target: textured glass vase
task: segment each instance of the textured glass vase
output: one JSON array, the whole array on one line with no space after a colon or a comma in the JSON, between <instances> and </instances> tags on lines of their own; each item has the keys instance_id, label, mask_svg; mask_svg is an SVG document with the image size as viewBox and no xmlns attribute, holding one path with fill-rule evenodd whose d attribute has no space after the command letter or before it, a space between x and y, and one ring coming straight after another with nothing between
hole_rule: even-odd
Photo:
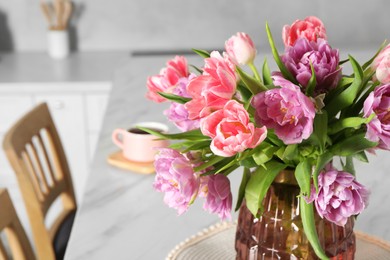
<instances>
[{"instance_id":1,"label":"textured glass vase","mask_svg":"<svg viewBox=\"0 0 390 260\"><path fill-rule=\"evenodd\" d=\"M245 260L276 259L318 259L311 247L305 235L299 213L299 200L298 196L300 191L299 187L296 182L293 171L282 171L277 177L271 186L263 202L264 212L259 219L255 218L243 203L240 209L236 234L235 248L237 253L236 259ZM356 247L355 236L353 232L354 220L352 216L345 226L341 227L321 218L315 213L316 226L320 241L327 255L332 259L354 259Z\"/></svg>"}]
</instances>

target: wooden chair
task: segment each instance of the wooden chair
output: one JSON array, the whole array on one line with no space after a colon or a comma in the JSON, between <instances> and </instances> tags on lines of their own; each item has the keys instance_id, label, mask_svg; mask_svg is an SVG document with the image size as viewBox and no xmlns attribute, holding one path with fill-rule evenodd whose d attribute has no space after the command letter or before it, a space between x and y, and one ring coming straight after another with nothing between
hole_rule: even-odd
<instances>
[{"instance_id":1,"label":"wooden chair","mask_svg":"<svg viewBox=\"0 0 390 260\"><path fill-rule=\"evenodd\" d=\"M31 245L23 228L20 222L10 197L6 189L0 189L0 231L5 231L11 251L11 255L13 259L28 260L32 260L36 259L32 249ZM8 259L8 254L2 242L0 240L0 259Z\"/></svg>"},{"instance_id":2,"label":"wooden chair","mask_svg":"<svg viewBox=\"0 0 390 260\"><path fill-rule=\"evenodd\" d=\"M69 236L76 209L76 204L74 191L69 168L60 139L46 103L42 103L34 108L19 120L6 134L3 143L3 147L10 163L15 171L28 214L33 235L34 242L38 259L50 260L63 257ZM45 218L50 207L57 198L61 199L63 205L63 209L50 227L46 227L45 222Z\"/></svg>"}]
</instances>

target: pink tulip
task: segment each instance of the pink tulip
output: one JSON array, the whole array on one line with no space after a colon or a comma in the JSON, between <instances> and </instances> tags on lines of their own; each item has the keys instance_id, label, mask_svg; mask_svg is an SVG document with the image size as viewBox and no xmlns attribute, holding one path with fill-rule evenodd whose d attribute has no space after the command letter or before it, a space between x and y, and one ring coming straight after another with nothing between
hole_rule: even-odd
<instances>
[{"instance_id":1,"label":"pink tulip","mask_svg":"<svg viewBox=\"0 0 390 260\"><path fill-rule=\"evenodd\" d=\"M161 72L162 76L163 74L171 86L175 86L178 83L179 79L184 78L189 76L189 71L187 61L185 57L181 56L176 56L174 59L170 60L166 63L166 68Z\"/></svg>"},{"instance_id":2,"label":"pink tulip","mask_svg":"<svg viewBox=\"0 0 390 260\"><path fill-rule=\"evenodd\" d=\"M179 215L180 215L187 211L189 206L196 197L199 187L199 179L198 175L194 173L192 165L190 161L186 157L175 150L167 148L159 149L159 151L155 158L155 164L156 174L154 184L155 190L165 193L164 197L164 201L169 207L177 209Z\"/></svg>"},{"instance_id":3,"label":"pink tulip","mask_svg":"<svg viewBox=\"0 0 390 260\"><path fill-rule=\"evenodd\" d=\"M209 176L207 185L206 194L206 201L203 206L205 210L209 211L211 213L217 213L222 220L231 219L232 200L232 196L230 186L230 182L228 178L222 174L215 175Z\"/></svg>"},{"instance_id":4,"label":"pink tulip","mask_svg":"<svg viewBox=\"0 0 390 260\"><path fill-rule=\"evenodd\" d=\"M376 70L376 76L379 82L380 82L383 84L385 84L390 83L390 54L383 58Z\"/></svg>"},{"instance_id":5,"label":"pink tulip","mask_svg":"<svg viewBox=\"0 0 390 260\"><path fill-rule=\"evenodd\" d=\"M384 48L383 48L379 54L376 57L372 63L371 67L374 71L375 70L377 69L379 65L385 57L390 56L390 44L389 44Z\"/></svg>"},{"instance_id":6,"label":"pink tulip","mask_svg":"<svg viewBox=\"0 0 390 260\"><path fill-rule=\"evenodd\" d=\"M232 97L236 90L236 86L237 78L235 72L235 66L226 54L227 53L223 53L223 57L218 51L214 51L210 53L210 58L205 59L205 65L203 69L204 71L203 75L209 76L212 80L211 84L207 86L207 91L216 95L222 98L229 99Z\"/></svg>"},{"instance_id":7,"label":"pink tulip","mask_svg":"<svg viewBox=\"0 0 390 260\"><path fill-rule=\"evenodd\" d=\"M207 198L208 192L208 184L210 176L206 175L207 176L201 176L200 179L200 184L198 193L198 197L203 198Z\"/></svg>"},{"instance_id":8,"label":"pink tulip","mask_svg":"<svg viewBox=\"0 0 390 260\"><path fill-rule=\"evenodd\" d=\"M158 103L166 101L166 99L159 95L158 92L172 93L181 78L185 78L189 76L187 61L184 57L180 56L176 56L174 59L170 60L166 63L166 67L161 69L160 74L152 76L147 79L147 87L148 91L146 95L147 98Z\"/></svg>"},{"instance_id":9,"label":"pink tulip","mask_svg":"<svg viewBox=\"0 0 390 260\"><path fill-rule=\"evenodd\" d=\"M265 139L267 135L267 127L257 128L249 121L249 116L243 105L233 100L229 100L223 108L211 114L207 117L201 120L201 130L203 134L212 138L211 146L210 147L214 154L221 156L228 157L232 156L249 148L254 148Z\"/></svg>"},{"instance_id":10,"label":"pink tulip","mask_svg":"<svg viewBox=\"0 0 390 260\"><path fill-rule=\"evenodd\" d=\"M158 92L169 92L169 85L166 80L162 75L156 75L148 77L147 81L147 85L148 91L146 95L147 98L155 102L160 103L166 101L166 99L158 94Z\"/></svg>"},{"instance_id":11,"label":"pink tulip","mask_svg":"<svg viewBox=\"0 0 390 260\"><path fill-rule=\"evenodd\" d=\"M255 120L259 125L263 125L269 128L275 129L275 134L286 144L295 144L300 143L305 139L309 138L313 130L313 123L315 115L315 108L313 102L301 92L300 88L289 81L280 76L274 75L273 80L275 86L281 86L281 88L276 88L257 94L252 100L252 105L255 109Z\"/></svg>"},{"instance_id":12,"label":"pink tulip","mask_svg":"<svg viewBox=\"0 0 390 260\"><path fill-rule=\"evenodd\" d=\"M188 102L184 105L185 107L188 112L188 118L191 120L197 120L206 117L211 114L211 113L220 109L231 99L224 99L214 95L210 93L208 93L204 95L206 96L199 96L194 98L190 101Z\"/></svg>"},{"instance_id":13,"label":"pink tulip","mask_svg":"<svg viewBox=\"0 0 390 260\"><path fill-rule=\"evenodd\" d=\"M390 44L389 44L379 53L372 63L371 67L373 71L377 71L376 72L374 79L379 81L383 84L385 84L390 83Z\"/></svg>"},{"instance_id":14,"label":"pink tulip","mask_svg":"<svg viewBox=\"0 0 390 260\"><path fill-rule=\"evenodd\" d=\"M252 40L248 34L240 32L237 33L237 34L233 36L225 42L225 48L228 55L234 64L239 65L246 65L252 63L256 55L256 50Z\"/></svg>"},{"instance_id":15,"label":"pink tulip","mask_svg":"<svg viewBox=\"0 0 390 260\"><path fill-rule=\"evenodd\" d=\"M185 106L189 114L189 119L193 120L205 117L214 111L222 108L232 97L235 93L236 89L236 82L237 78L234 69L234 64L230 62L227 57L222 57L219 53L214 51L211 54L210 58L205 59L205 64L204 71L202 75L190 81L187 87L187 91L192 98L192 100L186 103Z\"/></svg>"},{"instance_id":16,"label":"pink tulip","mask_svg":"<svg viewBox=\"0 0 390 260\"><path fill-rule=\"evenodd\" d=\"M307 40L316 42L318 38L326 39L327 38L326 34L326 30L321 20L314 16L310 16L302 20L297 20L291 25L284 25L282 35L285 46L293 46L297 39L302 38L306 38Z\"/></svg>"},{"instance_id":17,"label":"pink tulip","mask_svg":"<svg viewBox=\"0 0 390 260\"><path fill-rule=\"evenodd\" d=\"M379 142L378 147L382 149L390 150L390 83L385 85L379 86L372 92L370 94L366 100L365 100L363 109L364 113L364 117L368 118L371 114L375 113L375 117L367 124L366 138L373 142Z\"/></svg>"}]
</instances>

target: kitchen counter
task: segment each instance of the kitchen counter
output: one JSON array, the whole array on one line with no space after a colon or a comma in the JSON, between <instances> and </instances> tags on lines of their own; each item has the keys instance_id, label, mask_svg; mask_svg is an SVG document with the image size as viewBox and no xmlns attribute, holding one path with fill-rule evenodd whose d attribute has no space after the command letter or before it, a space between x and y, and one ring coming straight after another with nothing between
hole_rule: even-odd
<instances>
[{"instance_id":1,"label":"kitchen counter","mask_svg":"<svg viewBox=\"0 0 390 260\"><path fill-rule=\"evenodd\" d=\"M0 52L0 88L3 83L21 83L26 82L30 83L53 82L83 82L87 81L92 82L107 81L111 81L113 71L123 63L128 60L130 56L130 52L109 51L111 52L77 52L71 53L69 57L61 60L57 60L50 58L45 52L18 53Z\"/></svg>"},{"instance_id":2,"label":"kitchen counter","mask_svg":"<svg viewBox=\"0 0 390 260\"><path fill-rule=\"evenodd\" d=\"M132 57L115 72L113 85L96 152L83 196L83 203L79 207L66 254L66 260L91 259L163 259L175 245L206 227L219 221L218 217L203 211L201 202L197 201L191 207L188 212L179 217L174 210L167 207L163 202L163 194L154 191L152 187L154 175L143 175L113 167L107 164L106 160L109 155L118 150L111 140L111 134L114 129L120 127L125 128L136 122L145 121L156 121L170 124L162 112L169 104L156 104L145 99L147 75L157 74L171 56L144 56ZM388 217L390 213L390 199L388 191L390 160L387 159L390 154L378 152L370 164L357 164L357 173L364 176L362 183L367 184L372 190L371 205L358 219L357 228L365 232L390 240L390 227L388 223ZM236 193L240 178L240 174L233 173L232 190ZM199 59L194 58L196 65L203 66ZM370 54L364 53L356 56L366 58Z\"/></svg>"}]
</instances>

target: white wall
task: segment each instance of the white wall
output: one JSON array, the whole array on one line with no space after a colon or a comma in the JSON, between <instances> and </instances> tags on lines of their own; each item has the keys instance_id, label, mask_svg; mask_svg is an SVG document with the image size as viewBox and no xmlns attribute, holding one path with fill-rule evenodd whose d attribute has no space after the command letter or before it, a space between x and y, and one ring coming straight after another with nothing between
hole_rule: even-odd
<instances>
[{"instance_id":1,"label":"white wall","mask_svg":"<svg viewBox=\"0 0 390 260\"><path fill-rule=\"evenodd\" d=\"M224 41L231 35L238 31L246 31L256 40L258 48L268 48L265 35L264 25L267 20L274 32L276 40L281 41L279 32L283 25L290 23L299 18L303 18L309 15L316 15L324 21L332 45L337 47L352 46L359 48L369 46L379 46L383 39L390 38L390 17L388 13L390 6L390 1L382 0L374 0L370 1L360 0L327 1L297 0L274 0L270 1L252 0L239 1L235 0L198 0L194 1L178 0L73 0L76 4L76 11L71 24L75 28L78 50L107 50L156 49L221 48ZM0 50L13 43L13 49L19 51L26 51L45 50L46 42L46 22L40 11L39 0L0 0Z\"/></svg>"}]
</instances>

